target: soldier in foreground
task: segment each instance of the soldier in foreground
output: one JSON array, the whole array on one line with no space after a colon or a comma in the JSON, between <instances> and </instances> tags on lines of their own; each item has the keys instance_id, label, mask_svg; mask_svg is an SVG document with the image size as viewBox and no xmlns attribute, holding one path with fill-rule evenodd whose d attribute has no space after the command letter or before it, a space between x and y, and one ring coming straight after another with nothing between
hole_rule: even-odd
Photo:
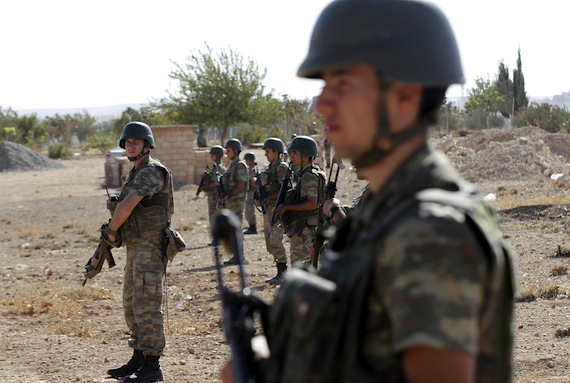
<instances>
[{"instance_id":1,"label":"soldier in foreground","mask_svg":"<svg viewBox=\"0 0 570 383\"><path fill-rule=\"evenodd\" d=\"M254 153L249 152L244 155L244 159L247 166L248 179L246 191L245 208L245 216L249 226L247 230L243 233L248 235L251 234L257 234L256 219L256 211L254 197L256 189L256 184L254 179L255 175L258 171Z\"/></svg>"},{"instance_id":2,"label":"soldier in foreground","mask_svg":"<svg viewBox=\"0 0 570 383\"><path fill-rule=\"evenodd\" d=\"M456 40L445 16L434 5L410 0L336 0L324 9L315 25L308 54L297 73L302 77L322 79L325 83L315 108L324 118L335 154L342 158L349 158L369 182L368 194L361 203L358 214L351 214L342 222L325 255L317 276L308 277L303 271L289 272L272 306L267 331L270 355L264 362L264 379L270 382L435 382L439 383L510 382L512 369L513 255L499 232L496 213L475 189L460 177L443 154L434 151L428 143L428 128L435 120L449 85L464 82Z\"/></svg>"},{"instance_id":3,"label":"soldier in foreground","mask_svg":"<svg viewBox=\"0 0 570 383\"><path fill-rule=\"evenodd\" d=\"M126 154L133 166L122 188L118 202L107 230L107 239L111 245L126 244L127 257L123 285L123 306L125 319L130 332L128 344L133 350L132 358L123 366L107 370L110 376L126 382L148 382L163 381L163 375L158 362L165 346L162 306L163 293L162 289L167 260L163 260L163 241L164 231L174 211L172 174L168 168L150 156L150 150L155 148L155 141L149 126L141 122L129 122L123 129L119 142L120 147L126 149Z\"/></svg>"},{"instance_id":4,"label":"soldier in foreground","mask_svg":"<svg viewBox=\"0 0 570 383\"><path fill-rule=\"evenodd\" d=\"M264 141L263 148L269 165L261 175L263 187L267 196L267 203L268 209L264 216L264 228L266 247L267 251L272 255L276 264L277 274L272 278L265 281L272 285L279 285L287 269L287 256L285 248L283 244L283 230L280 225L275 224L271 227L272 208L275 207L282 183L289 170L287 163L283 161L282 156L285 151L285 146L282 140L274 137L270 137Z\"/></svg>"},{"instance_id":5,"label":"soldier in foreground","mask_svg":"<svg viewBox=\"0 0 570 383\"><path fill-rule=\"evenodd\" d=\"M223 184L226 192L225 201L225 207L237 215L241 224L243 221L243 215L246 193L246 185L248 181L247 167L244 161L240 160L240 154L242 150L241 142L237 139L229 139L225 144L226 154L231 162L229 167L223 175ZM235 256L223 263L228 265L234 265L240 262Z\"/></svg>"}]
</instances>

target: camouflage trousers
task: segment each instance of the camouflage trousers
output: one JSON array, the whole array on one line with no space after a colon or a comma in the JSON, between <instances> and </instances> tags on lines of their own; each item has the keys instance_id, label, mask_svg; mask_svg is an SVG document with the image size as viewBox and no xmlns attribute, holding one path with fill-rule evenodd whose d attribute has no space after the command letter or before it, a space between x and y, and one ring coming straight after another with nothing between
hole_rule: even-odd
<instances>
[{"instance_id":1,"label":"camouflage trousers","mask_svg":"<svg viewBox=\"0 0 570 383\"><path fill-rule=\"evenodd\" d=\"M227 199L225 202L225 208L235 213L239 220L240 224L240 229L241 229L242 227L243 217L243 212L244 208L245 200L244 198L237 198L235 199ZM242 247L241 250L243 254L243 240L242 243ZM240 234L242 231L240 230L240 231ZM245 254L244 252L244 256L245 258ZM242 237L243 239L243 234Z\"/></svg>"},{"instance_id":2,"label":"camouflage trousers","mask_svg":"<svg viewBox=\"0 0 570 383\"><path fill-rule=\"evenodd\" d=\"M246 220L250 227L251 226L255 226L256 224L256 210L254 198L255 189L253 188L247 192L245 202L245 216Z\"/></svg>"},{"instance_id":3,"label":"camouflage trousers","mask_svg":"<svg viewBox=\"0 0 570 383\"><path fill-rule=\"evenodd\" d=\"M310 253L313 240L315 233L315 226L305 226L302 231L300 235L296 236L289 236L290 246L290 254L291 266L298 262L308 261L310 258Z\"/></svg>"},{"instance_id":4,"label":"camouflage trousers","mask_svg":"<svg viewBox=\"0 0 570 383\"><path fill-rule=\"evenodd\" d=\"M123 307L126 323L130 331L129 345L135 349L140 350L146 355L161 356L165 346L165 339L162 308L162 301L163 293L162 289L165 269L162 259L162 239L156 241L127 244L127 258L124 276L123 293Z\"/></svg>"},{"instance_id":5,"label":"camouflage trousers","mask_svg":"<svg viewBox=\"0 0 570 383\"><path fill-rule=\"evenodd\" d=\"M212 193L207 193L208 214L209 221L211 226L213 221L213 217L215 213L219 210L218 205L218 198L216 193Z\"/></svg>"},{"instance_id":6,"label":"camouflage trousers","mask_svg":"<svg viewBox=\"0 0 570 383\"><path fill-rule=\"evenodd\" d=\"M277 221L273 226L270 233L270 223L272 212L268 210L268 212L263 215L264 219L264 232L267 252L273 255L274 260L278 263L287 263L287 256L285 248L283 242L283 230ZM269 238L267 235L269 232Z\"/></svg>"}]
</instances>

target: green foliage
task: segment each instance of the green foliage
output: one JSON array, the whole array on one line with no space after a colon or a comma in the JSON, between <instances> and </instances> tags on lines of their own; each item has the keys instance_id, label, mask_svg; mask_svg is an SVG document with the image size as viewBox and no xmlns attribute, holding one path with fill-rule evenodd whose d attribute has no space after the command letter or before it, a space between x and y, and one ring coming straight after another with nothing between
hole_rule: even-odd
<instances>
[{"instance_id":1,"label":"green foliage","mask_svg":"<svg viewBox=\"0 0 570 383\"><path fill-rule=\"evenodd\" d=\"M65 158L69 158L71 155L71 151L65 142L61 142L49 145L48 150L48 157L54 159Z\"/></svg>"},{"instance_id":2,"label":"green foliage","mask_svg":"<svg viewBox=\"0 0 570 383\"><path fill-rule=\"evenodd\" d=\"M465 128L472 130L481 130L487 128L498 128L503 126L505 122L504 118L498 113L488 114L485 114L482 110L478 110L466 116L464 123Z\"/></svg>"},{"instance_id":3,"label":"green foliage","mask_svg":"<svg viewBox=\"0 0 570 383\"><path fill-rule=\"evenodd\" d=\"M499 93L503 99L499 104L499 111L505 118L509 118L513 111L514 106L513 103L513 83L511 79L510 80L509 69L505 65L502 60L499 64L499 68L496 83L497 81L497 88Z\"/></svg>"},{"instance_id":4,"label":"green foliage","mask_svg":"<svg viewBox=\"0 0 570 383\"><path fill-rule=\"evenodd\" d=\"M442 104L439 111L437 123L433 125L432 129L445 133L449 133L452 131L459 130L461 127L461 113L458 108L456 104L452 102L448 102L446 98Z\"/></svg>"},{"instance_id":5,"label":"green foliage","mask_svg":"<svg viewBox=\"0 0 570 383\"><path fill-rule=\"evenodd\" d=\"M87 143L88 147L98 149L101 153L105 153L109 149L117 146L118 138L115 132L98 132L88 137Z\"/></svg>"},{"instance_id":6,"label":"green foliage","mask_svg":"<svg viewBox=\"0 0 570 383\"><path fill-rule=\"evenodd\" d=\"M521 52L520 47L518 51L517 65L517 69L513 71L513 88L514 106L514 110L515 114L521 109L527 107L529 102L526 92L525 88L525 84L524 75L522 71L522 67Z\"/></svg>"},{"instance_id":7,"label":"green foliage","mask_svg":"<svg viewBox=\"0 0 570 383\"><path fill-rule=\"evenodd\" d=\"M238 138L243 145L246 145L256 143L262 143L269 137L276 137L285 140L285 135L282 130L275 126L272 126L268 128L259 126L252 126L248 124L239 124L236 130L236 138Z\"/></svg>"},{"instance_id":8,"label":"green foliage","mask_svg":"<svg viewBox=\"0 0 570 383\"><path fill-rule=\"evenodd\" d=\"M156 110L151 106L146 106L139 109L128 107L122 112L121 117L113 121L113 126L114 130L117 134L117 137L119 137L124 126L128 123L134 121L141 121L151 126L154 125L165 125L175 123L176 118L172 118L161 112Z\"/></svg>"},{"instance_id":9,"label":"green foliage","mask_svg":"<svg viewBox=\"0 0 570 383\"><path fill-rule=\"evenodd\" d=\"M289 137L293 134L314 135L323 132L323 127L322 122L319 117L314 112L312 108L311 101L307 99L303 100L290 99L287 95L283 95L282 108L284 119L283 123L285 136Z\"/></svg>"},{"instance_id":10,"label":"green foliage","mask_svg":"<svg viewBox=\"0 0 570 383\"><path fill-rule=\"evenodd\" d=\"M563 131L564 132L570 132L570 114L567 110L563 109L558 106L545 103L539 104L533 101L529 107L521 109L515 116L513 120L513 126L517 127L528 126L535 126L552 133Z\"/></svg>"},{"instance_id":11,"label":"green foliage","mask_svg":"<svg viewBox=\"0 0 570 383\"><path fill-rule=\"evenodd\" d=\"M176 66L169 76L178 83L178 91L152 105L170 117L175 119L176 123L189 123L207 126L217 127L221 129L221 141L224 141L229 127L238 125L240 123L260 124L267 123L276 107L271 94L265 96L263 82L267 71L260 72L256 63L249 59L246 63L241 56L230 49L221 51L216 57L206 44L206 51L197 50L191 53L185 64L172 63Z\"/></svg>"},{"instance_id":12,"label":"green foliage","mask_svg":"<svg viewBox=\"0 0 570 383\"><path fill-rule=\"evenodd\" d=\"M499 92L496 80L492 81L488 78L476 78L476 83L475 87L468 90L469 97L465 105L465 111L470 117L484 120L487 128L491 128L490 120L490 116L499 111L499 106L504 100Z\"/></svg>"}]
</instances>

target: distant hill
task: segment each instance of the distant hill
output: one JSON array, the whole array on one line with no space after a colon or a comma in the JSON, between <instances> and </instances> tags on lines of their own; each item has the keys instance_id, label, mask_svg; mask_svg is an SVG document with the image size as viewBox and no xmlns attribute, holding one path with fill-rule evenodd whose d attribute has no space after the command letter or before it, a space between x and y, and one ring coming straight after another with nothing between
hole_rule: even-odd
<instances>
[{"instance_id":1,"label":"distant hill","mask_svg":"<svg viewBox=\"0 0 570 383\"><path fill-rule=\"evenodd\" d=\"M26 109L14 110L20 115L29 115L36 114L38 118L42 119L48 116L54 116L57 114L62 115L80 113L86 112L93 117L95 117L101 121L109 120L120 117L121 113L127 108L130 107L134 109L139 109L147 104L137 103L131 104L124 104L108 106L98 107L70 108L57 108L35 109Z\"/></svg>"}]
</instances>

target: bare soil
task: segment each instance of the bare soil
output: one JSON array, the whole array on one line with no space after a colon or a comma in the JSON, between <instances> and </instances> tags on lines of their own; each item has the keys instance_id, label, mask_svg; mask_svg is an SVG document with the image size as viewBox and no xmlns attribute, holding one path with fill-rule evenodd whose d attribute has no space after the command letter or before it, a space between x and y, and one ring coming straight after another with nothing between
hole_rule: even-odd
<instances>
[{"instance_id":1,"label":"bare soil","mask_svg":"<svg viewBox=\"0 0 570 383\"><path fill-rule=\"evenodd\" d=\"M45 170L0 173L0 323L0 381L45 383L86 382L105 382L106 370L124 363L132 354L127 345L128 332L122 315L121 296L125 249L114 250L117 267L105 270L81 287L83 266L95 249L100 225L110 217L105 205L103 155L89 154L73 160L59 161L63 167ZM570 215L569 176L567 166L570 138L565 135L550 135L531 129L514 131L508 138L505 132L474 133L462 138L436 138L435 145L445 150L463 174L486 193L494 193L500 214L502 230L518 253L518 275L521 298L516 304L515 323L515 382L569 382L570 318L570 281L567 270L569 260L567 223ZM167 320L167 347L161 362L166 382L217 382L219 370L230 354L221 327L221 309L211 248L205 198L194 200L196 185L176 185L174 223L189 245L168 267L165 311ZM263 282L276 273L271 257L266 253L262 231L256 235L245 235L247 281L257 294L270 301L276 290ZM361 192L364 183L357 180L351 169L341 171L337 196L347 203ZM223 268L225 279L234 286L238 279L236 266ZM261 151L254 151L260 164L265 163ZM560 172L563 176L555 181L549 176ZM262 216L258 213L258 225L262 226ZM508 162L503 156L506 150L510 155ZM504 177L495 174L499 166Z\"/></svg>"}]
</instances>

